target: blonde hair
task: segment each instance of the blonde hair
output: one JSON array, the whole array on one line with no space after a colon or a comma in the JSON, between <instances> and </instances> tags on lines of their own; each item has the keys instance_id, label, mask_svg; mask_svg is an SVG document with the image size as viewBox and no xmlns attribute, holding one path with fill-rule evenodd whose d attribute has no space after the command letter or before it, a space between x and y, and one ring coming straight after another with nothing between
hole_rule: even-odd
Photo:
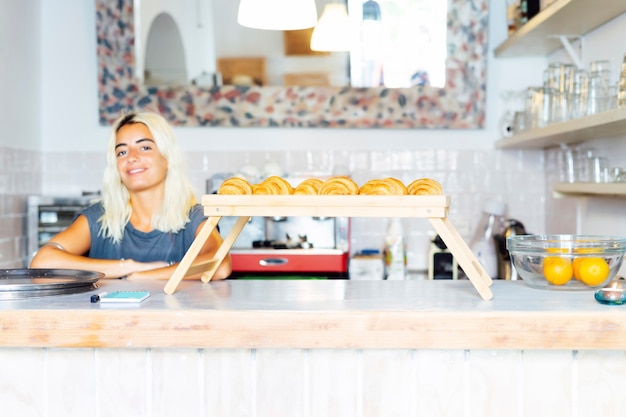
<instances>
[{"instance_id":1,"label":"blonde hair","mask_svg":"<svg viewBox=\"0 0 626 417\"><path fill-rule=\"evenodd\" d=\"M194 190L185 173L183 152L178 145L173 131L167 121L159 114L147 112L125 114L114 123L107 147L107 163L104 173L102 196L102 202L104 210L103 216L98 220L101 224L99 233L106 238L111 238L115 244L122 239L125 227L130 219L132 211L129 192L121 180L117 167L115 150L117 133L124 125L139 123L144 124L151 132L158 149L166 160L168 165L165 182L164 199L163 203L152 220L152 227L163 232L179 232L189 220L189 213L191 209L197 202Z\"/></svg>"}]
</instances>

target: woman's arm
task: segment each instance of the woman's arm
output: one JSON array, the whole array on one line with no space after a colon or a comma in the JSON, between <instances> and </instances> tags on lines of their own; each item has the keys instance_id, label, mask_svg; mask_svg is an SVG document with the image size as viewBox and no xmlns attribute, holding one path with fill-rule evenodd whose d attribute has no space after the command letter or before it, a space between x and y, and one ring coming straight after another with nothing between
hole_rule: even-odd
<instances>
[{"instance_id":1,"label":"woman's arm","mask_svg":"<svg viewBox=\"0 0 626 417\"><path fill-rule=\"evenodd\" d=\"M88 252L91 242L88 221L84 215L80 215L70 226L56 235L46 244L40 248L32 260L30 266L32 268L42 268L73 269L103 272L106 278L119 278L136 272L163 267L168 264L164 262L155 262L141 263L130 259L110 260L90 258L84 255Z\"/></svg>"}]
</instances>

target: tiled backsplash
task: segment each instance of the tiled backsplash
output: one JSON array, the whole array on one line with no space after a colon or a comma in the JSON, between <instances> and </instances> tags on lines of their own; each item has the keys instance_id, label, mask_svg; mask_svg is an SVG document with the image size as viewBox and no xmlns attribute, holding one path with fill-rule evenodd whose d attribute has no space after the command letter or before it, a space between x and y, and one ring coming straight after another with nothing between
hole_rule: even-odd
<instances>
[{"instance_id":1,"label":"tiled backsplash","mask_svg":"<svg viewBox=\"0 0 626 417\"><path fill-rule=\"evenodd\" d=\"M307 176L326 175L349 172L359 185L372 178L393 176L407 183L416 178L431 177L442 183L446 194L452 198L449 218L463 236L469 239L485 199L499 198L508 204L509 216L522 221L529 232L544 232L546 194L546 171L543 150L500 151L492 150L432 150L370 151L315 151L193 152L187 151L188 172L199 194L205 193L206 180L218 172L236 172L245 165L252 165L260 170L269 162L279 164L287 174ZM43 192L48 195L77 195L84 191L92 191L100 189L105 160L103 153L49 153L43 156ZM428 240L433 231L426 219L404 219L407 233L409 269L422 270L427 268ZM352 224L351 250L356 251L365 248L381 248L386 228L387 219L371 219L353 218Z\"/></svg>"},{"instance_id":2,"label":"tiled backsplash","mask_svg":"<svg viewBox=\"0 0 626 417\"><path fill-rule=\"evenodd\" d=\"M25 252L25 231L24 224L27 195L39 193L41 189L42 175L41 153L37 151L19 150L3 147L0 150L0 269L9 268L18 268L24 266Z\"/></svg>"}]
</instances>

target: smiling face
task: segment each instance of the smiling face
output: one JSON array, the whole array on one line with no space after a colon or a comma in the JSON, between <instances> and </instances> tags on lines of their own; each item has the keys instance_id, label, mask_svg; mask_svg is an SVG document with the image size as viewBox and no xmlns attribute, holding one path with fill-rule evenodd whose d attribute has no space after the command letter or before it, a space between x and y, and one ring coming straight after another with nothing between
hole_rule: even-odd
<instances>
[{"instance_id":1,"label":"smiling face","mask_svg":"<svg viewBox=\"0 0 626 417\"><path fill-rule=\"evenodd\" d=\"M167 161L159 150L149 129L143 123L133 123L122 126L117 133L115 151L117 167L122 183L128 188L129 192L140 192L156 188L163 188L168 166Z\"/></svg>"}]
</instances>

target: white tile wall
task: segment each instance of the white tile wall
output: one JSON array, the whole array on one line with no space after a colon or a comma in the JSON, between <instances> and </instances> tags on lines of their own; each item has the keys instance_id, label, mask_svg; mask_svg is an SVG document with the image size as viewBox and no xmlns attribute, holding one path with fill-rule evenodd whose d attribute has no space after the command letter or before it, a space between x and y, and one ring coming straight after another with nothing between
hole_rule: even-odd
<instances>
[{"instance_id":1,"label":"white tile wall","mask_svg":"<svg viewBox=\"0 0 626 417\"><path fill-rule=\"evenodd\" d=\"M575 232L577 210L571 199L553 199L546 184L554 178L556 170L552 153L539 150L513 151L479 150L400 150L396 151L358 151L189 152L187 156L190 177L199 194L205 193L206 180L216 172L235 172L245 164L252 164L261 170L269 162L279 163L286 173L313 176L349 172L359 184L375 177L393 176L407 182L420 177L431 177L440 181L452 199L449 218L468 240L473 230L473 222L479 216L483 200L496 197L508 203L510 216L522 221L529 232ZM2 148L0 152L0 228L0 268L21 267L25 265L24 218L25 200L28 194L77 195L84 191L94 191L100 189L105 162L104 153L50 153ZM427 265L428 242L433 231L428 222L423 219L405 219L404 223L407 233L409 268L413 270L425 270ZM352 250L357 251L364 248L381 248L387 220L354 218L352 222ZM547 212L559 212L556 216L546 216Z\"/></svg>"},{"instance_id":2,"label":"white tile wall","mask_svg":"<svg viewBox=\"0 0 626 417\"><path fill-rule=\"evenodd\" d=\"M24 266L26 247L25 236L26 202L28 195L40 193L42 185L42 164L41 152L0 147L0 269L7 268L19 268Z\"/></svg>"},{"instance_id":3,"label":"white tile wall","mask_svg":"<svg viewBox=\"0 0 626 417\"><path fill-rule=\"evenodd\" d=\"M474 221L479 217L483 202L492 197L508 202L510 216L523 222L529 232L545 232L546 174L544 151L540 150L497 151L493 150L450 150L434 149L429 150L347 151L321 151L187 152L187 159L190 177L199 194L205 193L207 179L217 172L236 172L245 165L251 164L261 171L267 163L278 163L290 175L313 176L349 172L359 184L377 177L394 176L407 183L416 178L431 177L441 182L446 193L453 198L449 217L461 234L469 240L473 231ZM44 154L44 194L78 194L82 191L92 191L100 188L105 159L103 153L65 153L61 154ZM426 271L429 240L434 231L425 219L405 219L405 228L407 232L409 269ZM357 251L364 248L382 248L387 219L365 219L353 218L352 223L352 250Z\"/></svg>"},{"instance_id":4,"label":"white tile wall","mask_svg":"<svg viewBox=\"0 0 626 417\"><path fill-rule=\"evenodd\" d=\"M626 381L626 355L625 351L477 350L395 350L201 349L69 349L1 348L0 355L0 400L2 417L56 416L107 417L227 416L244 417L282 416L297 417L337 416L372 417L440 417L444 416L485 417L623 417L623 388Z\"/></svg>"}]
</instances>

